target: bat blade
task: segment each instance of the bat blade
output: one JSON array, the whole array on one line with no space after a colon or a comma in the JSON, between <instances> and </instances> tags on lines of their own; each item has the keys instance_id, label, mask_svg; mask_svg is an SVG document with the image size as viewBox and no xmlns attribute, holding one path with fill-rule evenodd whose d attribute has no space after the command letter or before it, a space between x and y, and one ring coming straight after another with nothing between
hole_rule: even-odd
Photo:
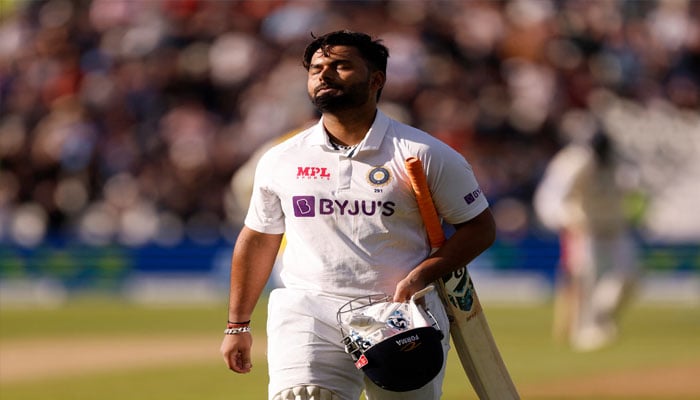
<instances>
[{"instance_id":1,"label":"bat blade","mask_svg":"<svg viewBox=\"0 0 700 400\"><path fill-rule=\"evenodd\" d=\"M475 391L480 399L519 399L518 393L500 353L470 277L465 268L461 268L449 276L442 279L440 283L438 292L446 307L450 323L450 331L452 340L463 367Z\"/></svg>"},{"instance_id":2,"label":"bat blade","mask_svg":"<svg viewBox=\"0 0 700 400\"><path fill-rule=\"evenodd\" d=\"M506 367L484 314L472 281L465 266L438 281L437 289L450 320L450 335L464 370L479 399L506 400L520 398L516 388ZM433 202L422 165L418 158L410 157L405 162L407 171L432 248L438 249L445 241L444 233Z\"/></svg>"}]
</instances>

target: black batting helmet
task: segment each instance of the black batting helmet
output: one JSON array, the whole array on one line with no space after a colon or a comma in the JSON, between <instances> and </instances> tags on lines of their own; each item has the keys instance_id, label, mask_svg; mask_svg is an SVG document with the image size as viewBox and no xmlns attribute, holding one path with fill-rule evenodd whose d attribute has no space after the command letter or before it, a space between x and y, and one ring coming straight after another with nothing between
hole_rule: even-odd
<instances>
[{"instance_id":1,"label":"black batting helmet","mask_svg":"<svg viewBox=\"0 0 700 400\"><path fill-rule=\"evenodd\" d=\"M416 304L413 297L408 303L392 303L387 295L372 295L355 299L343 305L338 312L338 320L346 350L355 362L355 366L363 371L368 378L383 389L399 392L403 392L417 389L425 385L437 376L441 370L444 362L444 355L442 345L443 334L432 314L421 306Z\"/></svg>"}]
</instances>

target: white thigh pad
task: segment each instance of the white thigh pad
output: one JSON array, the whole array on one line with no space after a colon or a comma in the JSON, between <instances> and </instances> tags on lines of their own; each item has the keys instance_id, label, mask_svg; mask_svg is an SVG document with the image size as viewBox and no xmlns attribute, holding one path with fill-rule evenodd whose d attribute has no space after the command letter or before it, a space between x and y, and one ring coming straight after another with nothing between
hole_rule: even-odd
<instances>
[{"instance_id":1,"label":"white thigh pad","mask_svg":"<svg viewBox=\"0 0 700 400\"><path fill-rule=\"evenodd\" d=\"M273 400L342 400L329 390L320 387L315 385L300 385L288 389L284 389L273 397Z\"/></svg>"}]
</instances>

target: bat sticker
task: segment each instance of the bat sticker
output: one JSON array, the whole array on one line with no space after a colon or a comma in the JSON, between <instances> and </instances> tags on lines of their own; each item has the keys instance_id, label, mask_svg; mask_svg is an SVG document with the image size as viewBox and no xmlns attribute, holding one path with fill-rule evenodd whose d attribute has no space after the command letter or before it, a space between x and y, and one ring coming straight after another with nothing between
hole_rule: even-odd
<instances>
[{"instance_id":1,"label":"bat sticker","mask_svg":"<svg viewBox=\"0 0 700 400\"><path fill-rule=\"evenodd\" d=\"M473 310L475 303L474 296L475 292L472 280L469 275L465 273L465 269L463 268L452 273L449 277L443 278L446 290L451 303L460 310L469 313L477 310Z\"/></svg>"}]
</instances>

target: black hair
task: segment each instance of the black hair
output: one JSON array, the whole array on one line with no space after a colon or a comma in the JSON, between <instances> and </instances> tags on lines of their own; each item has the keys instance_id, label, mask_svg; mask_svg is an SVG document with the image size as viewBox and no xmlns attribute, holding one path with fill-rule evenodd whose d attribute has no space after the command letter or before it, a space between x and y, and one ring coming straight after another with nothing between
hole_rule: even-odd
<instances>
[{"instance_id":1,"label":"black hair","mask_svg":"<svg viewBox=\"0 0 700 400\"><path fill-rule=\"evenodd\" d=\"M341 30L328 33L318 37L311 35L314 39L305 49L303 59L303 67L308 70L310 66L311 59L317 50L321 49L326 55L329 47L338 46L349 46L357 48L361 56L368 64L371 70L377 70L386 74L387 62L389 55L387 47L382 44L380 39L374 39L365 33L355 32L347 30Z\"/></svg>"}]
</instances>

